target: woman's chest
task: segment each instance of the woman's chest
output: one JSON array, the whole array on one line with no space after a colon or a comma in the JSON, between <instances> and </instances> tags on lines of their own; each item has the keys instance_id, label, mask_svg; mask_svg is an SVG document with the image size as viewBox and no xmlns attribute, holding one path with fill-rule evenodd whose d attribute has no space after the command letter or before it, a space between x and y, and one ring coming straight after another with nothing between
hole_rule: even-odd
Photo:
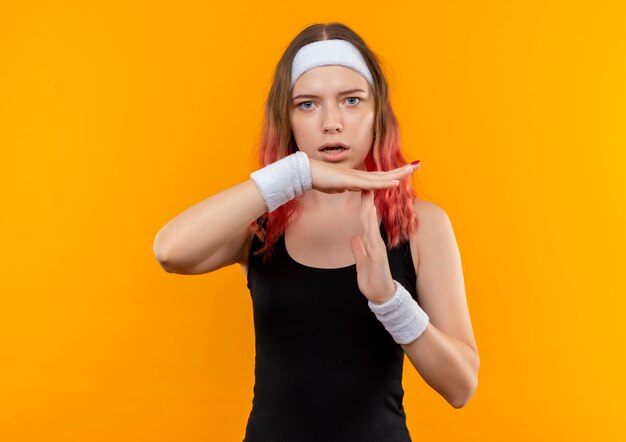
<instances>
[{"instance_id":1,"label":"woman's chest","mask_svg":"<svg viewBox=\"0 0 626 442\"><path fill-rule=\"evenodd\" d=\"M322 222L309 221L293 223L287 226L283 239L286 251L291 259L308 267L321 268L337 268L350 266L356 263L351 247L351 238L356 235L363 235L363 229L359 219L353 220L338 216L336 219ZM410 243L412 260L416 269L418 262L417 246L413 237ZM379 234L386 237L381 219L378 218Z\"/></svg>"},{"instance_id":2,"label":"woman's chest","mask_svg":"<svg viewBox=\"0 0 626 442\"><path fill-rule=\"evenodd\" d=\"M303 223L295 224L287 227L284 234L285 248L292 259L306 266L320 268L336 268L349 266L354 264L355 260L351 250L350 241L352 236L362 234L360 226L336 220L333 224L328 222L318 225L314 225Z\"/></svg>"}]
</instances>

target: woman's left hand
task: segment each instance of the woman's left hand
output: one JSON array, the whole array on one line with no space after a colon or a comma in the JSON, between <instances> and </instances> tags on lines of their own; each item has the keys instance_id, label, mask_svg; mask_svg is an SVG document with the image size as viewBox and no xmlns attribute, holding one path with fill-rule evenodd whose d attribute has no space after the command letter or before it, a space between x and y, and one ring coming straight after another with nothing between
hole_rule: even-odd
<instances>
[{"instance_id":1,"label":"woman's left hand","mask_svg":"<svg viewBox=\"0 0 626 442\"><path fill-rule=\"evenodd\" d=\"M356 235L351 238L351 247L356 263L358 287L368 300L374 303L381 304L392 298L395 292L395 287L388 262L387 251L384 241L381 236L374 199L374 192L370 190L361 190L361 219L363 232L362 236Z\"/></svg>"}]
</instances>

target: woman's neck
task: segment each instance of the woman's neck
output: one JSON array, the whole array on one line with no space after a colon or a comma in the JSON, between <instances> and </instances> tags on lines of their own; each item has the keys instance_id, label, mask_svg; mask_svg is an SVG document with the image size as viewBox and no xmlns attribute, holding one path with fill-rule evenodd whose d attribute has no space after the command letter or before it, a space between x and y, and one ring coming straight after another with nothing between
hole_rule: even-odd
<instances>
[{"instance_id":1,"label":"woman's neck","mask_svg":"<svg viewBox=\"0 0 626 442\"><path fill-rule=\"evenodd\" d=\"M361 202L361 192L353 191L348 191L340 193L326 193L312 189L298 197L298 202L301 208L308 211L333 212L340 212L347 210L359 210Z\"/></svg>"}]
</instances>

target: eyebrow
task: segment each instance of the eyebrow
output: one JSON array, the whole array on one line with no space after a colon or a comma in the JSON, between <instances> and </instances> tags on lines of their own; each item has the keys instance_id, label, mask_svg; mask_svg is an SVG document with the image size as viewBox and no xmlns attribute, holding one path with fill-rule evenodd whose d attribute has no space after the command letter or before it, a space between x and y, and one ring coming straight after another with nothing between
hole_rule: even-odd
<instances>
[{"instance_id":1,"label":"eyebrow","mask_svg":"<svg viewBox=\"0 0 626 442\"><path fill-rule=\"evenodd\" d=\"M343 95L356 92L361 92L366 93L366 91L356 88L358 89L352 89L340 92L336 95ZM307 94L302 94L292 98L292 100L295 100L301 98L320 98L319 96Z\"/></svg>"}]
</instances>

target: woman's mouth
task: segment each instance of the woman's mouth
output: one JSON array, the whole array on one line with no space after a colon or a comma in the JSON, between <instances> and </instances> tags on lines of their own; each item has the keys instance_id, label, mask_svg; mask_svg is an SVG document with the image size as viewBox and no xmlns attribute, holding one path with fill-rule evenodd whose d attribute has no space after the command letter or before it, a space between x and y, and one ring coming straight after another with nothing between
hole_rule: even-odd
<instances>
[{"instance_id":1,"label":"woman's mouth","mask_svg":"<svg viewBox=\"0 0 626 442\"><path fill-rule=\"evenodd\" d=\"M341 147L334 147L330 148L326 148L322 150L324 152L333 154L342 152L342 151L346 150L345 148Z\"/></svg>"},{"instance_id":2,"label":"woman's mouth","mask_svg":"<svg viewBox=\"0 0 626 442\"><path fill-rule=\"evenodd\" d=\"M320 151L324 158L329 161L339 161L345 158L347 155L348 148L340 147L330 147L320 150Z\"/></svg>"}]
</instances>

